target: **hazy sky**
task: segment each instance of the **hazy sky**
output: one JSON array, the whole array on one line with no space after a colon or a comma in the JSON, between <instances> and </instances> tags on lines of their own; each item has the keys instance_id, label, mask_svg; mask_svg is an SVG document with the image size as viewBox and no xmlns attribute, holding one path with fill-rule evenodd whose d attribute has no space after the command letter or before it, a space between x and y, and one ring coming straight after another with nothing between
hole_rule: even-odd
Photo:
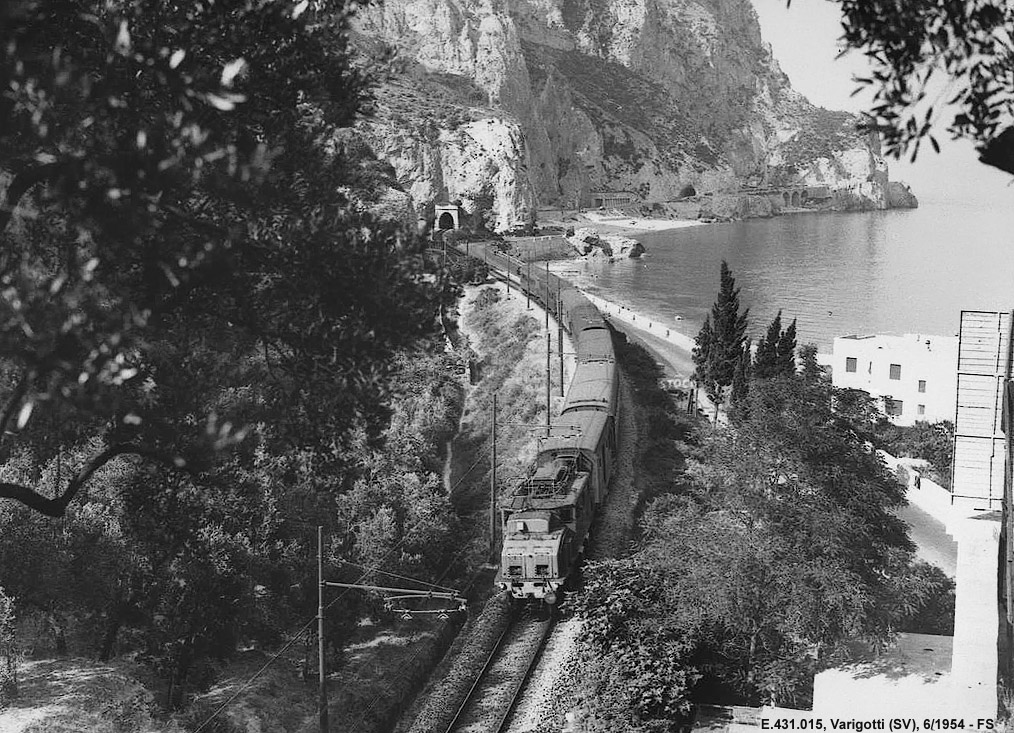
<instances>
[{"instance_id":1,"label":"hazy sky","mask_svg":"<svg viewBox=\"0 0 1014 733\"><path fill-rule=\"evenodd\" d=\"M794 0L787 10L785 0L752 0L759 16L764 40L771 44L775 57L792 82L793 87L817 105L831 109L841 109L857 112L863 109L864 96L850 97L856 86L851 80L852 75L866 72L865 58L854 52L836 60L841 32L839 6L827 0ZM974 149L968 143L952 141L942 126L935 135L941 146L941 154L935 154L928 143L922 146L916 164L888 159L891 179L907 181L921 201L929 201L944 197L987 199L992 201L1014 203L1014 186L1010 186L1011 177L978 162Z\"/></svg>"}]
</instances>

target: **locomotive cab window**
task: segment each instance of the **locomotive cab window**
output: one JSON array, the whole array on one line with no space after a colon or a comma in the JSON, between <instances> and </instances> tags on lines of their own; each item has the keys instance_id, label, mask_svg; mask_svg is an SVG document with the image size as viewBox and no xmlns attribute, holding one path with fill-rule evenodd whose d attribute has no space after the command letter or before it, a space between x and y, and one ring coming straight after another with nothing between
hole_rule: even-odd
<instances>
[{"instance_id":1,"label":"locomotive cab window","mask_svg":"<svg viewBox=\"0 0 1014 733\"><path fill-rule=\"evenodd\" d=\"M536 576L549 576L549 564L536 564L535 568Z\"/></svg>"},{"instance_id":2,"label":"locomotive cab window","mask_svg":"<svg viewBox=\"0 0 1014 733\"><path fill-rule=\"evenodd\" d=\"M510 564L508 567L508 577L521 577L522 573L522 566L518 565Z\"/></svg>"}]
</instances>

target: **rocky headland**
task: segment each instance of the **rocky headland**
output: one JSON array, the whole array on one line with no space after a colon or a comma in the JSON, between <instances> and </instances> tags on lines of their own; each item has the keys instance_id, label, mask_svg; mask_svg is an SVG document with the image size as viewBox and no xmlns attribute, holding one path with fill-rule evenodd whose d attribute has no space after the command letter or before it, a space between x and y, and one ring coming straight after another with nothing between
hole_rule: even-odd
<instances>
[{"instance_id":1,"label":"rocky headland","mask_svg":"<svg viewBox=\"0 0 1014 733\"><path fill-rule=\"evenodd\" d=\"M357 22L357 46L366 57L395 53L395 68L376 95L376 113L355 132L392 171L393 186L409 195L417 213L430 214L435 201L458 201L475 226L501 232L531 227L539 205L597 207L605 194L646 214L682 218L741 218L773 215L795 207L846 210L880 209L917 203L907 187L891 185L877 138L856 132L856 116L815 107L793 90L763 40L750 0L383 0L360 9Z\"/></svg>"}]
</instances>

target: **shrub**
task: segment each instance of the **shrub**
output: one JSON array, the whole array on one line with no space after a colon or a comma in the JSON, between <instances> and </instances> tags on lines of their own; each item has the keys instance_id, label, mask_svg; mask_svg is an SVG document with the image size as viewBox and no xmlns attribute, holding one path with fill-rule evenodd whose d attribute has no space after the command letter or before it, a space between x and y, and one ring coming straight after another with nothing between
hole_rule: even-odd
<instances>
[{"instance_id":1,"label":"shrub","mask_svg":"<svg viewBox=\"0 0 1014 733\"><path fill-rule=\"evenodd\" d=\"M17 668L17 651L15 633L15 612L14 599L5 593L0 586L0 708L8 701L16 697L18 693Z\"/></svg>"}]
</instances>

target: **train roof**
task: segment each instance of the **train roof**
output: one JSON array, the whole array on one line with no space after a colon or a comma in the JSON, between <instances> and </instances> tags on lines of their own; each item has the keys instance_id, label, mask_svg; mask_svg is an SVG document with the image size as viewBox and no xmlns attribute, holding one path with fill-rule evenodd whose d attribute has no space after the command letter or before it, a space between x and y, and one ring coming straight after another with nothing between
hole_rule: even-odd
<instances>
[{"instance_id":1,"label":"train roof","mask_svg":"<svg viewBox=\"0 0 1014 733\"><path fill-rule=\"evenodd\" d=\"M609 417L609 413L592 410L584 410L558 416L552 422L553 427L550 437L540 440L539 457L546 453L588 451L595 452Z\"/></svg>"},{"instance_id":2,"label":"train roof","mask_svg":"<svg viewBox=\"0 0 1014 733\"><path fill-rule=\"evenodd\" d=\"M609 361L592 361L579 364L571 383L561 412L565 413L576 408L587 408L606 411L613 413L616 407L613 402L616 398L616 368L614 363Z\"/></svg>"},{"instance_id":3,"label":"train roof","mask_svg":"<svg viewBox=\"0 0 1014 733\"><path fill-rule=\"evenodd\" d=\"M579 333L575 338L577 358L579 362L613 360L615 356L610 332L605 329L589 329Z\"/></svg>"},{"instance_id":4,"label":"train roof","mask_svg":"<svg viewBox=\"0 0 1014 733\"><path fill-rule=\"evenodd\" d=\"M560 294L569 319L572 334L577 334L588 329L607 329L606 323L597 308L579 291L571 289Z\"/></svg>"}]
</instances>

